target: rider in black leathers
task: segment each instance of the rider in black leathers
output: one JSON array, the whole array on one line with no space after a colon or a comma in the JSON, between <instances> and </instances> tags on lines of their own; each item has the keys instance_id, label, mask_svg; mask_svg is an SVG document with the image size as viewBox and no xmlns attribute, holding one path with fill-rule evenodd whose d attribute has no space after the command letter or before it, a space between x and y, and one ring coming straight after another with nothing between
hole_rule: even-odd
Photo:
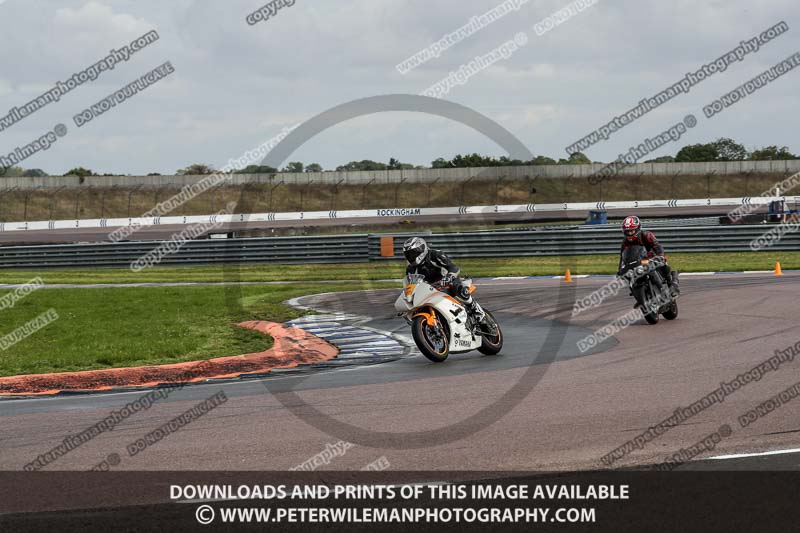
<instances>
[{"instance_id":1,"label":"rider in black leathers","mask_svg":"<svg viewBox=\"0 0 800 533\"><path fill-rule=\"evenodd\" d=\"M476 323L484 322L486 314L470 293L469 285L464 283L463 279L459 277L460 269L448 256L441 251L429 248L424 239L416 237L407 240L403 247L403 254L409 264L406 270L407 274L422 274L428 284L439 284L445 287L449 295L458 299L465 307Z\"/></svg>"}]
</instances>

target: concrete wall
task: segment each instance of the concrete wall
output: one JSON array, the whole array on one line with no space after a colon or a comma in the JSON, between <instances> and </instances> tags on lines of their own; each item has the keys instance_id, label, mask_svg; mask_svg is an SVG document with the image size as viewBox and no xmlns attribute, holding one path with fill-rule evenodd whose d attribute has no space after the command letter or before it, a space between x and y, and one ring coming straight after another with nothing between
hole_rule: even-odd
<instances>
[{"instance_id":1,"label":"concrete wall","mask_svg":"<svg viewBox=\"0 0 800 533\"><path fill-rule=\"evenodd\" d=\"M402 179L409 183L426 183L434 181L457 181L471 178L496 179L501 177L522 179L540 177L556 178L571 177L587 177L603 168L603 164L586 165L560 165L446 169L426 169L350 172L294 173L243 175L226 176L225 184L242 185L248 183L283 183L287 185L344 184L350 185L399 183ZM43 178L13 177L0 178L0 189L67 188L93 187L98 188L114 187L129 188L139 187L156 188L166 187L177 188L199 181L206 176L141 176L87 177L81 182L77 176ZM632 165L622 170L619 174L633 176L646 175L732 175L750 172L761 173L792 174L800 171L800 160L784 161L755 161L688 163L644 163Z\"/></svg>"}]
</instances>

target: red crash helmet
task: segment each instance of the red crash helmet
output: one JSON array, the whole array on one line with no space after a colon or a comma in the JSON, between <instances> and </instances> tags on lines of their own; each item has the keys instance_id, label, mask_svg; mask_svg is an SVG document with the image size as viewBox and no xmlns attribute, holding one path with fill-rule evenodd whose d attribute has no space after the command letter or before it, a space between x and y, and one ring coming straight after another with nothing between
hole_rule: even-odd
<instances>
[{"instance_id":1,"label":"red crash helmet","mask_svg":"<svg viewBox=\"0 0 800 533\"><path fill-rule=\"evenodd\" d=\"M622 226L623 231L626 240L633 242L639 240L641 233L641 224L639 218L635 216L629 216L624 219Z\"/></svg>"}]
</instances>

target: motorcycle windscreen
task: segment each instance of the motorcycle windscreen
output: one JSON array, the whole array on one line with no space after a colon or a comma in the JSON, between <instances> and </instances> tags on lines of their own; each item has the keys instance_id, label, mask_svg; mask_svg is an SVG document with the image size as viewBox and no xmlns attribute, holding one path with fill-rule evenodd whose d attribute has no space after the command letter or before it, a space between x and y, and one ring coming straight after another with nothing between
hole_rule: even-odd
<instances>
[{"instance_id":1,"label":"motorcycle windscreen","mask_svg":"<svg viewBox=\"0 0 800 533\"><path fill-rule=\"evenodd\" d=\"M425 282L425 277L420 274L413 273L411 274L406 274L403 281L404 285L415 285L420 283Z\"/></svg>"},{"instance_id":2,"label":"motorcycle windscreen","mask_svg":"<svg viewBox=\"0 0 800 533\"><path fill-rule=\"evenodd\" d=\"M646 250L643 246L639 245L633 245L623 251L622 259L622 263L627 266L633 263L636 265L638 265L640 261L647 258L647 254Z\"/></svg>"}]
</instances>

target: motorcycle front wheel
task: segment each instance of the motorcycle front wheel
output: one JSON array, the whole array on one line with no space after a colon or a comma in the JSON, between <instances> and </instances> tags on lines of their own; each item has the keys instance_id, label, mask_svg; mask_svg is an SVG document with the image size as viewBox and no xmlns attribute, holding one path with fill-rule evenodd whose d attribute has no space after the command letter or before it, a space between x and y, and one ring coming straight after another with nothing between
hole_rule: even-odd
<instances>
[{"instance_id":1,"label":"motorcycle front wheel","mask_svg":"<svg viewBox=\"0 0 800 533\"><path fill-rule=\"evenodd\" d=\"M633 289L634 296L638 304L643 308L645 304L648 300L645 285L639 285ZM644 314L644 317L647 322L652 325L657 324L659 320L659 314L657 308L655 311L648 313Z\"/></svg>"},{"instance_id":2,"label":"motorcycle front wheel","mask_svg":"<svg viewBox=\"0 0 800 533\"><path fill-rule=\"evenodd\" d=\"M439 363L444 362L447 358L449 354L449 333L446 326L437 317L433 326L429 325L426 317L422 316L418 316L414 318L412 325L412 335L417 346L420 351L425 357L434 362Z\"/></svg>"}]
</instances>

